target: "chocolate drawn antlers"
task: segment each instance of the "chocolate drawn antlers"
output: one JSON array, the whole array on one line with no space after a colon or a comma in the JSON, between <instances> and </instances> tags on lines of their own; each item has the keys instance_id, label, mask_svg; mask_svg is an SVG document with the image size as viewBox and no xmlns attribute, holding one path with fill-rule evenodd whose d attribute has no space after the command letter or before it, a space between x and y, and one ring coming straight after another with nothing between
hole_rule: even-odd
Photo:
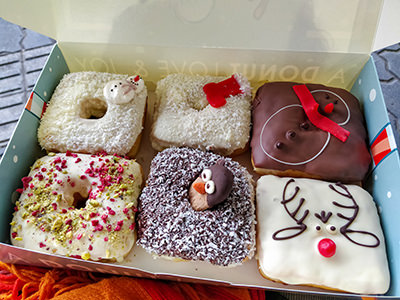
<instances>
[{"instance_id":1,"label":"chocolate drawn antlers","mask_svg":"<svg viewBox=\"0 0 400 300\"><path fill-rule=\"evenodd\" d=\"M329 186L332 190L341 195L351 200L353 205L346 205L339 203L335 201L332 202L335 206L346 209L353 210L352 216L348 217L340 213L337 213L337 216L348 221L344 226L343 225L340 229L341 234L347 238L347 239L355 244L362 246L369 247L374 248L372 247L377 247L380 245L380 241L378 237L374 234L366 231L353 230L349 228L353 222L357 217L359 211L359 207L357 203L352 195L349 191L344 185L340 183L336 183L334 187L331 183ZM354 234L354 233L358 234L367 235L373 238L373 242L369 244L358 242L349 236L349 234ZM343 191L339 191L336 187L341 189Z\"/></svg>"},{"instance_id":2,"label":"chocolate drawn antlers","mask_svg":"<svg viewBox=\"0 0 400 300\"><path fill-rule=\"evenodd\" d=\"M304 198L301 198L297 207L293 212L290 212L287 204L295 199L300 189L298 186L296 186L293 195L288 198L286 194L288 186L296 180L290 179L286 184L284 189L281 203L284 207L289 216L296 222L297 226L294 226L281 229L275 232L272 237L276 240L283 240L292 238L299 235L306 230L307 226L303 222L309 213L308 209L305 210L301 218L297 218L296 216L300 209L303 204L304 204L305 200ZM289 234L286 233L289 232Z\"/></svg>"}]
</instances>

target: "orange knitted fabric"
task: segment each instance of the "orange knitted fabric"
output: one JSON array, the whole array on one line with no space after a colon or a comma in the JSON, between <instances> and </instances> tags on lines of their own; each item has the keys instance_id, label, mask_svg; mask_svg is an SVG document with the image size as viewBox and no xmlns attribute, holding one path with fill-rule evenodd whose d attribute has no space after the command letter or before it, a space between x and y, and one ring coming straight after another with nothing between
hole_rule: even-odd
<instances>
[{"instance_id":1,"label":"orange knitted fabric","mask_svg":"<svg viewBox=\"0 0 400 300\"><path fill-rule=\"evenodd\" d=\"M53 297L74 289L96 282L102 279L95 277L92 273L70 270L52 269L48 269L29 266L22 266L10 265L0 262L0 299L50 299Z\"/></svg>"},{"instance_id":2,"label":"orange knitted fabric","mask_svg":"<svg viewBox=\"0 0 400 300\"><path fill-rule=\"evenodd\" d=\"M187 299L192 300L211 299L254 300L258 299L261 300L265 299L265 295L264 291L241 288L225 287L201 284L195 284L171 282L167 281L125 277L110 277L107 275L95 275L89 272L57 269L48 269L35 267L10 265L0 262L0 299L39 299L72 300L83 299L87 300L96 299L100 299L104 300L111 299L150 299L162 300L166 299L183 300Z\"/></svg>"}]
</instances>

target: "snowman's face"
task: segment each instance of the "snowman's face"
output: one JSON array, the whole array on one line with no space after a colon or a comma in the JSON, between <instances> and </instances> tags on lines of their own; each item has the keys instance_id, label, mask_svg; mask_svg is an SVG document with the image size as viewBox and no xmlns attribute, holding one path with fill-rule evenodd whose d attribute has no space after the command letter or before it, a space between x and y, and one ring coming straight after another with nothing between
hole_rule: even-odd
<instances>
[{"instance_id":1,"label":"snowman's face","mask_svg":"<svg viewBox=\"0 0 400 300\"><path fill-rule=\"evenodd\" d=\"M144 83L142 79L138 76L133 76L123 80L114 80L107 83L104 88L103 92L105 97L108 102L116 104L124 104L129 102L133 100L136 95L142 91L144 87Z\"/></svg>"},{"instance_id":2,"label":"snowman's face","mask_svg":"<svg viewBox=\"0 0 400 300\"><path fill-rule=\"evenodd\" d=\"M358 100L348 92L342 89L327 87L323 85L312 84L306 85L312 97L312 109L317 109L317 114L314 115L312 123L306 113L302 103L293 88L298 83L288 82L275 82L266 84L259 88L253 103L252 117L253 123L253 128L251 144L252 152L252 161L255 168L266 170L275 170L288 173L294 171L304 172L321 178L335 181L350 182L362 181L369 167L370 157L366 143L366 132ZM338 127L349 133L348 138L344 141L333 135Z\"/></svg>"},{"instance_id":3,"label":"snowman's face","mask_svg":"<svg viewBox=\"0 0 400 300\"><path fill-rule=\"evenodd\" d=\"M332 91L322 89L310 91L314 99L319 105L318 112L324 116L330 119L336 123L341 126L347 124L350 119L350 111L348 106L344 99L337 94Z\"/></svg>"}]
</instances>

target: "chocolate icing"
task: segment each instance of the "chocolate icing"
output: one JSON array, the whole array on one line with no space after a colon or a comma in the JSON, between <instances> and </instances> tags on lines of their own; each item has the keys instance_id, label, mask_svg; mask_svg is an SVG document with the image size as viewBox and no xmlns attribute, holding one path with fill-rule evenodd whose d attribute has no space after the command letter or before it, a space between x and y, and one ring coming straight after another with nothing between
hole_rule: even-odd
<instances>
[{"instance_id":1,"label":"chocolate icing","mask_svg":"<svg viewBox=\"0 0 400 300\"><path fill-rule=\"evenodd\" d=\"M307 173L319 178L332 181L353 182L362 181L368 169L371 159L366 142L366 131L364 127L364 119L359 106L358 100L351 94L345 90L317 84L306 84L319 106L319 112L349 131L350 135L344 143L326 132L319 129L310 123L292 87L299 83L289 82L275 82L265 84L259 88L254 99L252 112L253 122L253 128L251 144L252 152L252 158L255 168L276 170L280 171L295 170ZM330 103L334 105L331 113L326 113L323 108ZM266 155L266 151L270 156Z\"/></svg>"},{"instance_id":2,"label":"chocolate icing","mask_svg":"<svg viewBox=\"0 0 400 300\"><path fill-rule=\"evenodd\" d=\"M339 213L335 214L340 218L346 220L346 223L338 229L342 235L351 242L359 246L374 248L380 246L380 240L375 234L367 231L355 230L349 228L356 219L359 211L359 207L355 199L346 186L341 183L337 183L334 185L329 183L329 188L341 196L350 200L351 204L343 204L333 200L332 204L345 210L346 215ZM287 204L293 201L297 201L296 199L301 188L297 184L289 197L287 190L290 184L297 182L292 178L286 182L283 192L281 204L282 204L286 212L297 225L298 226L285 227L273 233L272 238L275 240L284 240L296 237L303 233L307 229L307 225L304 222L308 216L310 211L305 209L302 216L298 217L297 215L302 207L306 200L303 198L299 198L297 206L292 207L293 212L289 209ZM314 216L319 219L324 223L327 223L333 212L326 213L323 209L320 214L314 212ZM368 243L357 241L360 236L363 236L362 240L365 240L365 236L371 237L371 242ZM336 231L336 227L330 224L329 228L332 232ZM314 228L319 232L322 228L318 225ZM349 211L353 213L349 217Z\"/></svg>"},{"instance_id":3,"label":"chocolate icing","mask_svg":"<svg viewBox=\"0 0 400 300\"><path fill-rule=\"evenodd\" d=\"M213 172L211 179L215 184L215 192L207 195L207 202L209 207L211 208L225 200L229 195L232 189L233 181L233 175L231 171L221 164L218 163L208 168Z\"/></svg>"},{"instance_id":4,"label":"chocolate icing","mask_svg":"<svg viewBox=\"0 0 400 300\"><path fill-rule=\"evenodd\" d=\"M330 217L332 216L332 212L331 212L326 213L323 209L320 214L316 213L315 212L314 216L319 219L324 223L327 223Z\"/></svg>"},{"instance_id":5,"label":"chocolate icing","mask_svg":"<svg viewBox=\"0 0 400 300\"><path fill-rule=\"evenodd\" d=\"M279 230L275 232L271 237L275 240L284 240L292 238L297 236L304 232L307 228L307 225L303 223L303 222L309 214L309 210L307 208L303 213L302 217L299 218L296 216L299 211L306 200L304 198L300 198L299 203L296 209L292 213L288 208L287 204L295 199L300 189L297 185L291 197L287 197L287 189L290 184L296 181L293 179L289 179L286 184L283 191L282 200L280 203L284 206L286 213L296 222L297 226L287 227Z\"/></svg>"},{"instance_id":6,"label":"chocolate icing","mask_svg":"<svg viewBox=\"0 0 400 300\"><path fill-rule=\"evenodd\" d=\"M352 203L351 205L345 205L334 201L333 204L338 207L349 210L353 210L353 214L350 217L346 216L341 213L338 213L337 216L347 221L347 223L339 229L342 235L346 237L350 241L357 245L361 246L374 248L380 246L380 241L378 237L374 234L370 232L348 229L356 219L359 211L359 207L356 201L353 196L349 191L344 185L340 183L336 183L335 186L331 184L329 186L332 190L346 198L350 199ZM371 237L373 241L369 244L356 241L357 237L354 233L365 236L367 235ZM353 237L350 237L349 234L353 234Z\"/></svg>"}]
</instances>

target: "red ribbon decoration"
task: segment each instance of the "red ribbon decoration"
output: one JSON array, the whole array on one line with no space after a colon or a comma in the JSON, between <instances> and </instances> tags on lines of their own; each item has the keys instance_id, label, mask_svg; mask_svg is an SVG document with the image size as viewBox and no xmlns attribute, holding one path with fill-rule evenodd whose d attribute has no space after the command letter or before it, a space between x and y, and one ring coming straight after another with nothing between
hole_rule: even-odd
<instances>
[{"instance_id":1,"label":"red ribbon decoration","mask_svg":"<svg viewBox=\"0 0 400 300\"><path fill-rule=\"evenodd\" d=\"M330 133L337 138L343 142L345 142L350 134L350 132L339 125L330 119L320 114L318 111L319 104L315 100L310 92L306 86L307 85L296 85L292 87L294 91L298 97L305 112L311 123L317 127L322 130Z\"/></svg>"},{"instance_id":2,"label":"red ribbon decoration","mask_svg":"<svg viewBox=\"0 0 400 300\"><path fill-rule=\"evenodd\" d=\"M212 82L204 85L203 90L206 95L208 101L212 107L217 108L225 105L227 97L236 95L242 93L241 87L233 74L231 77L227 79L217 83Z\"/></svg>"}]
</instances>

